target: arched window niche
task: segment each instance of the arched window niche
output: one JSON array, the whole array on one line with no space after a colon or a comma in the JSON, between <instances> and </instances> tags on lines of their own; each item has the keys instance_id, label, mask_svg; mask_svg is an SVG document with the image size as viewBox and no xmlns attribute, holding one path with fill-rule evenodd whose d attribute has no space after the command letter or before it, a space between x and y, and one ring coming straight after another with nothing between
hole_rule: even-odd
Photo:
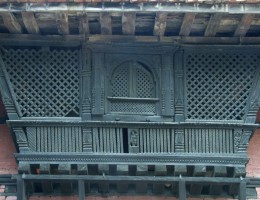
<instances>
[{"instance_id":1,"label":"arched window niche","mask_svg":"<svg viewBox=\"0 0 260 200\"><path fill-rule=\"evenodd\" d=\"M108 107L108 112L112 114L135 115L145 115L143 116L152 115L157 115L157 104L159 100L157 97L156 89L156 82L153 74L146 65L140 62L136 61L125 61L114 68L111 75L109 83L109 90L107 99L109 100Z\"/></svg>"}]
</instances>

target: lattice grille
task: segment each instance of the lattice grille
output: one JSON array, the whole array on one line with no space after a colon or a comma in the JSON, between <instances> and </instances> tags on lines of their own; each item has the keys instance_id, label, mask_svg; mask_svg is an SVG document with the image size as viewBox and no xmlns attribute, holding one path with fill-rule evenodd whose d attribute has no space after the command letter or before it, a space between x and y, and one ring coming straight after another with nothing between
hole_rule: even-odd
<instances>
[{"instance_id":1,"label":"lattice grille","mask_svg":"<svg viewBox=\"0 0 260 200\"><path fill-rule=\"evenodd\" d=\"M51 117L72 116L77 116L79 113L79 51L70 49L63 50L59 49L49 50L23 49L8 49L6 53L4 53L3 58L4 61L19 104L21 109L22 115L25 117L42 117L47 116Z\"/></svg>"},{"instance_id":2,"label":"lattice grille","mask_svg":"<svg viewBox=\"0 0 260 200\"><path fill-rule=\"evenodd\" d=\"M140 98L152 98L153 96L153 83L151 78L147 72L142 69L138 68L137 68L136 72L137 78L136 82L137 92L137 97Z\"/></svg>"},{"instance_id":3,"label":"lattice grille","mask_svg":"<svg viewBox=\"0 0 260 200\"><path fill-rule=\"evenodd\" d=\"M125 113L140 114L155 114L156 110L155 105L152 101L152 103L146 102L111 102L111 112Z\"/></svg>"},{"instance_id":4,"label":"lattice grille","mask_svg":"<svg viewBox=\"0 0 260 200\"><path fill-rule=\"evenodd\" d=\"M114 72L112 80L112 96L115 97L128 97L129 95L129 84L128 86L129 80L129 68L127 67L120 67Z\"/></svg>"},{"instance_id":5,"label":"lattice grille","mask_svg":"<svg viewBox=\"0 0 260 200\"><path fill-rule=\"evenodd\" d=\"M186 54L185 58L186 74L186 84L187 92L186 96L187 100L187 119L210 120L242 120L245 115L247 102L256 69L258 57L254 54L228 53L192 52Z\"/></svg>"}]
</instances>

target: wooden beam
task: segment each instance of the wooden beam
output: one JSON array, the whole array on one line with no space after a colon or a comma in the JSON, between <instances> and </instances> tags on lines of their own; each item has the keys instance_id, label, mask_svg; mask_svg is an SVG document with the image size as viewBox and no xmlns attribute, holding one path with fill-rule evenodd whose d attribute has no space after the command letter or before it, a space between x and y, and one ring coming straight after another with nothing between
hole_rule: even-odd
<instances>
[{"instance_id":1,"label":"wooden beam","mask_svg":"<svg viewBox=\"0 0 260 200\"><path fill-rule=\"evenodd\" d=\"M247 14L243 15L243 16L239 24L238 25L234 34L234 36L242 37L245 36L250 27L251 24L254 18L254 14Z\"/></svg>"},{"instance_id":2,"label":"wooden beam","mask_svg":"<svg viewBox=\"0 0 260 200\"><path fill-rule=\"evenodd\" d=\"M4 23L4 24L11 34L12 33L22 33L22 28L21 26L14 15L12 13L6 12L8 13L1 13Z\"/></svg>"},{"instance_id":3,"label":"wooden beam","mask_svg":"<svg viewBox=\"0 0 260 200\"><path fill-rule=\"evenodd\" d=\"M139 42L157 43L160 42L174 44L186 44L197 45L195 44L202 45L212 44L227 45L260 45L260 37L242 37L244 38L236 37L188 37L190 36L184 37L175 36L169 37L145 36L138 36L116 35L90 35L85 38L90 42L102 42L104 41L126 43ZM0 45L33 45L31 44L42 46L51 46L49 45L58 46L77 46L81 44L85 41L84 35L63 35L65 36L57 35L44 35L22 34L12 34L0 33Z\"/></svg>"},{"instance_id":4,"label":"wooden beam","mask_svg":"<svg viewBox=\"0 0 260 200\"><path fill-rule=\"evenodd\" d=\"M56 46L77 46L81 44L84 40L84 39L83 35L63 35L65 36L57 35L43 35L23 34L12 34L0 33L0 44L3 45L16 45L29 46L33 45L46 46L51 46L49 45Z\"/></svg>"},{"instance_id":5,"label":"wooden beam","mask_svg":"<svg viewBox=\"0 0 260 200\"><path fill-rule=\"evenodd\" d=\"M81 16L80 15L79 29L79 33L81 34L88 35L90 33L89 28L88 17L86 13L84 14Z\"/></svg>"},{"instance_id":6,"label":"wooden beam","mask_svg":"<svg viewBox=\"0 0 260 200\"><path fill-rule=\"evenodd\" d=\"M134 12L126 12L128 13L123 13L122 18L122 31L124 35L134 35L135 33L135 27L136 13Z\"/></svg>"},{"instance_id":7,"label":"wooden beam","mask_svg":"<svg viewBox=\"0 0 260 200\"><path fill-rule=\"evenodd\" d=\"M101 12L100 14L100 18L101 34L104 35L112 35L112 31L111 16L109 12Z\"/></svg>"},{"instance_id":8,"label":"wooden beam","mask_svg":"<svg viewBox=\"0 0 260 200\"><path fill-rule=\"evenodd\" d=\"M181 27L179 34L181 36L189 36L191 29L191 27L194 21L196 14L197 13L185 13L185 14Z\"/></svg>"},{"instance_id":9,"label":"wooden beam","mask_svg":"<svg viewBox=\"0 0 260 200\"><path fill-rule=\"evenodd\" d=\"M156 36L164 36L166 27L167 19L168 14L166 13L156 13L156 16L155 21L153 34Z\"/></svg>"},{"instance_id":10,"label":"wooden beam","mask_svg":"<svg viewBox=\"0 0 260 200\"><path fill-rule=\"evenodd\" d=\"M215 36L219 26L221 19L223 15L222 13L214 13L216 14L212 14L210 18L204 34L204 35L208 37L212 37Z\"/></svg>"},{"instance_id":11,"label":"wooden beam","mask_svg":"<svg viewBox=\"0 0 260 200\"><path fill-rule=\"evenodd\" d=\"M56 13L56 24L57 22L58 33L64 35L68 35L69 33L69 24L68 15L65 13Z\"/></svg>"},{"instance_id":12,"label":"wooden beam","mask_svg":"<svg viewBox=\"0 0 260 200\"><path fill-rule=\"evenodd\" d=\"M39 27L36 20L33 12L22 12L22 17L23 21L28 33L33 34L38 34L40 33L39 28Z\"/></svg>"}]
</instances>

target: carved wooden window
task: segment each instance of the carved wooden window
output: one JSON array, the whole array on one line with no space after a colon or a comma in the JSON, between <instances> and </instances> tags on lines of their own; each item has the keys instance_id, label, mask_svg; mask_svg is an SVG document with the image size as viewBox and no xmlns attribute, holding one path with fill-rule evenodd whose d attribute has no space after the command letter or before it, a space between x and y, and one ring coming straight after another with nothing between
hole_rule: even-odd
<instances>
[{"instance_id":1,"label":"carved wooden window","mask_svg":"<svg viewBox=\"0 0 260 200\"><path fill-rule=\"evenodd\" d=\"M110 112L118 113L139 114L155 114L156 110L155 101L157 100L155 97L155 83L151 72L143 65L137 62L125 62L117 67L113 72L110 83L111 85L110 95L108 98L110 101Z\"/></svg>"}]
</instances>

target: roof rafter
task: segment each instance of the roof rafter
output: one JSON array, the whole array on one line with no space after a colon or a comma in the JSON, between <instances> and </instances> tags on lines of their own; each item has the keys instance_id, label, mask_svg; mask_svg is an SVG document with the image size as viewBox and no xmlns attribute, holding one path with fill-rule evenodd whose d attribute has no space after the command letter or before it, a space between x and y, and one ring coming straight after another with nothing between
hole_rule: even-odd
<instances>
[{"instance_id":1,"label":"roof rafter","mask_svg":"<svg viewBox=\"0 0 260 200\"><path fill-rule=\"evenodd\" d=\"M238 25L234 34L234 36L238 36L241 37L245 36L250 27L252 22L254 18L254 14L247 14L243 15L243 16L239 24Z\"/></svg>"},{"instance_id":2,"label":"roof rafter","mask_svg":"<svg viewBox=\"0 0 260 200\"><path fill-rule=\"evenodd\" d=\"M6 13L1 13L4 23L4 24L11 34L12 33L22 33L22 28L21 26L14 15L12 14L14 13L10 13L8 12Z\"/></svg>"},{"instance_id":3,"label":"roof rafter","mask_svg":"<svg viewBox=\"0 0 260 200\"><path fill-rule=\"evenodd\" d=\"M134 35L135 33L135 27L136 13L134 12L131 12L127 13L123 13L122 18L122 31L124 35Z\"/></svg>"},{"instance_id":4,"label":"roof rafter","mask_svg":"<svg viewBox=\"0 0 260 200\"><path fill-rule=\"evenodd\" d=\"M28 33L33 34L39 34L40 32L39 27L35 18L34 13L30 12L22 12L22 17L23 21Z\"/></svg>"},{"instance_id":5,"label":"roof rafter","mask_svg":"<svg viewBox=\"0 0 260 200\"><path fill-rule=\"evenodd\" d=\"M100 14L100 18L101 34L104 35L111 35L112 33L112 29L111 14L108 12L101 12Z\"/></svg>"},{"instance_id":6,"label":"roof rafter","mask_svg":"<svg viewBox=\"0 0 260 200\"><path fill-rule=\"evenodd\" d=\"M86 13L84 13L81 17L80 15L79 29L79 33L82 34L88 35L90 32L89 28L88 17Z\"/></svg>"},{"instance_id":7,"label":"roof rafter","mask_svg":"<svg viewBox=\"0 0 260 200\"><path fill-rule=\"evenodd\" d=\"M153 34L156 36L164 36L167 22L167 18L168 14L166 13L156 13L156 15L154 27Z\"/></svg>"},{"instance_id":8,"label":"roof rafter","mask_svg":"<svg viewBox=\"0 0 260 200\"><path fill-rule=\"evenodd\" d=\"M59 34L66 35L70 34L69 29L69 22L68 15L65 13L56 13L56 21Z\"/></svg>"},{"instance_id":9,"label":"roof rafter","mask_svg":"<svg viewBox=\"0 0 260 200\"><path fill-rule=\"evenodd\" d=\"M181 28L179 34L179 35L184 36L189 36L191 29L191 27L193 23L196 16L196 13L185 13L185 14L182 25L181 24Z\"/></svg>"},{"instance_id":10,"label":"roof rafter","mask_svg":"<svg viewBox=\"0 0 260 200\"><path fill-rule=\"evenodd\" d=\"M204 36L210 37L215 36L219 26L221 19L223 15L223 13L214 13L216 14L212 14L209 21L205 31Z\"/></svg>"}]
</instances>

